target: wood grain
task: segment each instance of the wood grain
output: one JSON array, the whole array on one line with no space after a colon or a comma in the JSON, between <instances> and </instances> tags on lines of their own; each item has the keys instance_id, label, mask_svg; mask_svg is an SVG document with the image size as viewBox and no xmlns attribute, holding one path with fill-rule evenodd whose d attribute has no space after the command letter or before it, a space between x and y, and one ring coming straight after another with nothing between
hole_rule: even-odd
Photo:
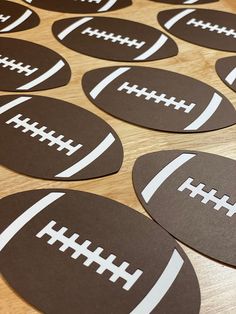
<instances>
[{"instance_id":1,"label":"wood grain","mask_svg":"<svg viewBox=\"0 0 236 314\"><path fill-rule=\"evenodd\" d=\"M76 104L93 112L109 123L121 138L124 148L124 162L120 171L114 175L98 179L79 182L57 182L35 179L15 173L3 167L0 167L0 198L14 193L31 189L50 188L67 188L91 192L111 198L127 205L146 215L133 190L131 177L132 167L137 157L146 153L156 151L168 149L181 149L200 150L236 159L236 126L217 131L198 134L178 134L152 131L123 122L104 113L89 102L83 93L81 87L81 77L86 71L105 66L119 65L120 63L96 59L79 54L64 47L54 39L50 29L52 24L56 20L76 15L51 12L34 8L41 18L41 23L39 27L26 31L2 36L23 39L39 43L59 52L69 63L72 69L72 78L68 86L52 90L34 93L35 94L58 98ZM201 314L236 314L236 270L211 260L201 255L181 244L194 266L200 283L202 298ZM178 39L172 36L179 46L179 54L175 57L153 62L139 63L139 65L151 66L178 72L201 80L211 85L220 91L236 106L236 94L232 91L219 79L214 70L215 61L219 58L232 55L232 53L217 51L197 46ZM122 18L140 22L161 29L157 22L156 17L157 12L169 8L182 6L174 6L142 0L133 0L133 6L117 11L100 15ZM31 314L39 313L27 304L8 287L4 280L0 278L0 314ZM202 8L209 8L236 13L236 0L222 0L219 2L198 6ZM20 0L14 1L23 4ZM1 96L8 93L0 93Z\"/></svg>"}]
</instances>

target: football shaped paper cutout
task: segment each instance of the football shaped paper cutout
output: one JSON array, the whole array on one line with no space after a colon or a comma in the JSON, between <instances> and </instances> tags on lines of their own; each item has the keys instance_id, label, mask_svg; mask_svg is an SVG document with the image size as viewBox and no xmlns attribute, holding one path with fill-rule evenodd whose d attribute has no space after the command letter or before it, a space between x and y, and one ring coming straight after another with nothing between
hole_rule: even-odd
<instances>
[{"instance_id":1,"label":"football shaped paper cutout","mask_svg":"<svg viewBox=\"0 0 236 314\"><path fill-rule=\"evenodd\" d=\"M153 219L175 237L192 248L214 259L230 265L236 266L236 178L236 161L231 159L216 155L202 152L190 151L173 150L171 151L162 151L145 155L137 159L133 171L133 181L136 193L143 206Z\"/></svg>"},{"instance_id":2,"label":"football shaped paper cutout","mask_svg":"<svg viewBox=\"0 0 236 314\"><path fill-rule=\"evenodd\" d=\"M213 88L202 82L186 76L177 73L155 68L141 67L125 67L111 67L96 69L86 73L82 80L82 86L88 98L96 105L103 110L119 118L132 123L152 129L176 132L197 132L208 131L222 128L236 123L236 112L233 106L223 95Z\"/></svg>"},{"instance_id":3,"label":"football shaped paper cutout","mask_svg":"<svg viewBox=\"0 0 236 314\"><path fill-rule=\"evenodd\" d=\"M198 282L193 268L184 252L172 237L160 227L143 215L122 204L100 196L83 192L68 190L36 190L17 194L4 198L0 202L0 272L12 288L24 299L44 313L70 314L87 313L112 314L129 313L135 314L146 313L179 313L198 314L200 306L200 295Z\"/></svg>"},{"instance_id":4,"label":"football shaped paper cutout","mask_svg":"<svg viewBox=\"0 0 236 314\"><path fill-rule=\"evenodd\" d=\"M0 58L0 90L5 91L35 91L54 88L65 85L69 82L71 75L71 71L69 66L65 59L63 58L57 53L43 46L30 42L22 40L10 38L5 38L1 37L0 42L1 51Z\"/></svg>"},{"instance_id":5,"label":"football shaped paper cutout","mask_svg":"<svg viewBox=\"0 0 236 314\"><path fill-rule=\"evenodd\" d=\"M101 13L113 10L121 9L131 5L133 1L129 0L23 0L26 2L34 6L47 10L67 13Z\"/></svg>"},{"instance_id":6,"label":"football shaped paper cutout","mask_svg":"<svg viewBox=\"0 0 236 314\"><path fill-rule=\"evenodd\" d=\"M219 59L216 63L216 71L218 75L225 84L229 87L236 92L236 56L229 56L231 57L227 57Z\"/></svg>"},{"instance_id":7,"label":"football shaped paper cutout","mask_svg":"<svg viewBox=\"0 0 236 314\"><path fill-rule=\"evenodd\" d=\"M8 1L1 1L0 8L0 34L3 33L7 33L21 31L29 29L34 27L38 25L40 21L38 16L37 14L26 7L16 3Z\"/></svg>"},{"instance_id":8,"label":"football shaped paper cutout","mask_svg":"<svg viewBox=\"0 0 236 314\"><path fill-rule=\"evenodd\" d=\"M220 1L218 0L152 0L150 1L157 2L171 4L177 4L179 5L183 4L183 5L202 4L210 3Z\"/></svg>"},{"instance_id":9,"label":"football shaped paper cutout","mask_svg":"<svg viewBox=\"0 0 236 314\"><path fill-rule=\"evenodd\" d=\"M161 59L177 55L178 49L174 41L159 30L143 24L127 20L105 17L80 17L76 18L70 18L57 21L53 24L52 28L54 36L64 45L69 48L83 54L103 59L118 61L147 61Z\"/></svg>"},{"instance_id":10,"label":"football shaped paper cutout","mask_svg":"<svg viewBox=\"0 0 236 314\"><path fill-rule=\"evenodd\" d=\"M115 173L120 169L123 158L123 152L122 145L118 137L111 127L100 118L87 110L63 101L51 98L38 96L12 95L0 97L0 161L2 165L23 174L31 176L53 180L76 180L93 178Z\"/></svg>"},{"instance_id":11,"label":"football shaped paper cutout","mask_svg":"<svg viewBox=\"0 0 236 314\"><path fill-rule=\"evenodd\" d=\"M220 50L236 52L236 14L231 14L231 13L213 10L192 8L190 9L174 9L162 11L158 14L158 20L161 25L172 34L191 43L206 47Z\"/></svg>"}]
</instances>

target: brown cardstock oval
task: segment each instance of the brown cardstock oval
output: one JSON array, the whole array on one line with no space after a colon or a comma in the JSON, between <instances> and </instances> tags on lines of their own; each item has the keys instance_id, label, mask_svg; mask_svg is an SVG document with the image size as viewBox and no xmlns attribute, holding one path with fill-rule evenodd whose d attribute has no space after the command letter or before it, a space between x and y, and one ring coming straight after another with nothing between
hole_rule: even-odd
<instances>
[{"instance_id":1,"label":"brown cardstock oval","mask_svg":"<svg viewBox=\"0 0 236 314\"><path fill-rule=\"evenodd\" d=\"M53 33L57 40L67 47L80 53L90 56L108 60L121 61L147 61L161 59L171 57L177 55L178 51L177 45L175 43L171 38L159 30L144 24L122 19L106 17L82 16L84 17L69 18L57 21L53 24L52 29Z\"/></svg>"},{"instance_id":2,"label":"brown cardstock oval","mask_svg":"<svg viewBox=\"0 0 236 314\"><path fill-rule=\"evenodd\" d=\"M218 75L225 84L234 91L236 92L236 56L232 56L223 58L217 60L215 67Z\"/></svg>"},{"instance_id":3,"label":"brown cardstock oval","mask_svg":"<svg viewBox=\"0 0 236 314\"><path fill-rule=\"evenodd\" d=\"M128 66L121 67L109 67L96 69L88 72L82 77L82 86L85 93L91 102L103 110L123 120L145 127L157 130L176 132L198 132L214 130L229 126L236 123L236 112L233 106L228 99L212 87L198 80L177 73L155 68Z\"/></svg>"},{"instance_id":4,"label":"brown cardstock oval","mask_svg":"<svg viewBox=\"0 0 236 314\"><path fill-rule=\"evenodd\" d=\"M236 31L236 26L235 22L236 18L236 14L221 11L195 8L189 8L187 9L172 9L159 12L157 18L161 26L175 36L194 44L214 49L226 51L236 52L236 45L235 41Z\"/></svg>"},{"instance_id":5,"label":"brown cardstock oval","mask_svg":"<svg viewBox=\"0 0 236 314\"><path fill-rule=\"evenodd\" d=\"M54 11L68 13L104 13L104 12L116 10L128 7L132 4L132 0L78 0L51 0L47 1L43 0L23 0L28 3L34 6L51 11Z\"/></svg>"},{"instance_id":6,"label":"brown cardstock oval","mask_svg":"<svg viewBox=\"0 0 236 314\"><path fill-rule=\"evenodd\" d=\"M6 197L0 201L0 270L2 275L12 288L29 303L44 313L66 313L70 314L79 313L97 313L101 314L114 313L160 313L182 313L195 314L199 313L200 303L200 293L197 278L193 268L185 253L173 238L160 227L143 215L122 204L100 196L79 191L51 189L29 191Z\"/></svg>"},{"instance_id":7,"label":"brown cardstock oval","mask_svg":"<svg viewBox=\"0 0 236 314\"><path fill-rule=\"evenodd\" d=\"M1 1L0 28L0 34L3 33L8 33L26 30L35 27L39 25L40 21L39 17L35 12L24 6L10 1Z\"/></svg>"},{"instance_id":8,"label":"brown cardstock oval","mask_svg":"<svg viewBox=\"0 0 236 314\"><path fill-rule=\"evenodd\" d=\"M23 92L43 90L58 87L65 85L69 82L71 75L71 71L67 61L54 51L45 47L28 41L10 38L2 38L0 40L1 53L0 60L0 90L5 91L10 91Z\"/></svg>"},{"instance_id":9,"label":"brown cardstock oval","mask_svg":"<svg viewBox=\"0 0 236 314\"><path fill-rule=\"evenodd\" d=\"M93 178L103 176L117 172L120 168L123 160L123 149L119 138L113 129L104 121L94 114L80 107L61 100L46 97L27 95L10 95L0 97L0 160L2 165L20 173L35 177L53 180L77 180Z\"/></svg>"},{"instance_id":10,"label":"brown cardstock oval","mask_svg":"<svg viewBox=\"0 0 236 314\"><path fill-rule=\"evenodd\" d=\"M151 0L151 1L160 3L173 4L182 5L180 4L187 5L196 5L210 3L214 2L218 2L220 0Z\"/></svg>"},{"instance_id":11,"label":"brown cardstock oval","mask_svg":"<svg viewBox=\"0 0 236 314\"><path fill-rule=\"evenodd\" d=\"M133 182L136 193L143 206L153 219L177 239L194 249L214 259L236 267L236 253L235 249L236 241L236 182L235 178L236 168L236 161L228 158L208 153L193 151L171 150L151 153L138 158L133 169Z\"/></svg>"}]
</instances>

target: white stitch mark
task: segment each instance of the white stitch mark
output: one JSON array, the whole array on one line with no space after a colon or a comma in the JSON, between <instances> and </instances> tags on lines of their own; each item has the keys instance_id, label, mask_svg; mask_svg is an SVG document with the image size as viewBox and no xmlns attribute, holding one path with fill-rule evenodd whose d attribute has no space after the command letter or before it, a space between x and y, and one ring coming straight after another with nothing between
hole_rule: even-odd
<instances>
[{"instance_id":1,"label":"white stitch mark","mask_svg":"<svg viewBox=\"0 0 236 314\"><path fill-rule=\"evenodd\" d=\"M144 297L141 301L130 314L150 314L156 307L161 301L171 287L178 275L181 270L184 263L183 259L175 248L167 265L159 278L151 289Z\"/></svg>"},{"instance_id":2,"label":"white stitch mark","mask_svg":"<svg viewBox=\"0 0 236 314\"><path fill-rule=\"evenodd\" d=\"M140 49L146 42L144 41L138 42L137 39L131 39L128 37L123 37L120 35L116 35L113 33L108 33L105 31L99 31L99 29L92 29L91 27L87 27L86 29L81 32L81 34L85 34L91 37L94 36L98 39L100 39L100 38L106 41L110 40L111 41L114 43L118 43L121 45L126 45L129 47L133 47L137 49Z\"/></svg>"},{"instance_id":3,"label":"white stitch mark","mask_svg":"<svg viewBox=\"0 0 236 314\"><path fill-rule=\"evenodd\" d=\"M23 15L19 17L19 18L9 25L0 31L1 32L7 32L12 30L25 21L32 15L32 11L30 10L26 10Z\"/></svg>"},{"instance_id":4,"label":"white stitch mark","mask_svg":"<svg viewBox=\"0 0 236 314\"><path fill-rule=\"evenodd\" d=\"M233 84L236 79L236 67L231 71L230 72L225 79L225 80L229 85L233 85Z\"/></svg>"},{"instance_id":5,"label":"white stitch mark","mask_svg":"<svg viewBox=\"0 0 236 314\"><path fill-rule=\"evenodd\" d=\"M215 195L217 191L218 190L212 189L208 192L204 191L205 184L201 183L196 186L192 185L191 183L193 182L193 178L189 177L178 189L178 191L182 192L186 189L192 192L188 195L193 198L199 195L203 197L200 203L207 204L209 201L214 203L215 204L213 208L219 211L222 207L228 210L228 211L225 216L232 217L236 212L236 201L233 205L227 202L229 200L229 196L225 195L224 195L220 198L216 197Z\"/></svg>"},{"instance_id":6,"label":"white stitch mark","mask_svg":"<svg viewBox=\"0 0 236 314\"><path fill-rule=\"evenodd\" d=\"M163 102L165 107L174 106L173 108L176 110L183 109L185 113L189 113L194 107L196 104L192 103L188 105L188 104L185 103L185 100L176 101L176 97L173 97L167 98L166 94L163 94L157 95L157 91L152 91L148 92L146 87L140 88L136 85L129 86L129 82L125 82L116 90L121 91L123 91L130 95L130 94L134 93L136 97L139 97L144 96L145 100L154 100L155 103L158 103Z\"/></svg>"},{"instance_id":7,"label":"white stitch mark","mask_svg":"<svg viewBox=\"0 0 236 314\"><path fill-rule=\"evenodd\" d=\"M109 133L102 142L83 158L73 165L67 169L56 175L55 177L60 177L65 178L70 177L76 173L77 173L88 166L89 165L102 155L115 141L115 140L114 136L110 133Z\"/></svg>"},{"instance_id":8,"label":"white stitch mark","mask_svg":"<svg viewBox=\"0 0 236 314\"><path fill-rule=\"evenodd\" d=\"M123 290L130 290L135 283L144 272L138 269L132 274L126 271L126 270L130 264L125 261L119 266L116 266L113 262L116 258L116 256L112 254L105 258L99 255L105 250L101 247L97 247L94 251L89 250L88 248L91 243L89 240L86 240L81 244L75 241L79 238L79 234L75 233L69 237L65 236L65 232L69 229L64 227L57 231L52 228L56 225L56 221L50 221L35 237L41 238L45 235L50 236L50 239L46 242L50 245L52 245L56 242L62 243L62 246L58 249L62 252L64 252L68 249L72 249L74 251L70 258L77 259L82 255L87 258L83 263L84 266L89 267L93 263L100 265L96 271L96 272L101 275L107 270L111 272L112 274L109 280L115 282L120 278L124 279L126 282L123 286Z\"/></svg>"},{"instance_id":9,"label":"white stitch mark","mask_svg":"<svg viewBox=\"0 0 236 314\"><path fill-rule=\"evenodd\" d=\"M12 16L7 15L9 16L5 16L2 14L0 14L0 22L4 23L5 22Z\"/></svg>"},{"instance_id":10,"label":"white stitch mark","mask_svg":"<svg viewBox=\"0 0 236 314\"><path fill-rule=\"evenodd\" d=\"M0 55L0 65L4 68L10 67L8 68L12 71L16 70L18 74L19 73L23 73L25 76L29 76L31 75L39 69L37 68L29 68L32 66L28 65L23 65L23 63L21 62L16 63L16 61L15 59L9 60L9 58L7 57L2 57L2 55Z\"/></svg>"},{"instance_id":11,"label":"white stitch mark","mask_svg":"<svg viewBox=\"0 0 236 314\"><path fill-rule=\"evenodd\" d=\"M29 123L30 119L26 118L21 120L22 114L19 114L7 121L6 124L8 124L15 123L14 128L16 128L23 127L22 131L23 133L27 133L28 131L32 132L31 137L33 137L40 136L39 141L42 142L46 140L49 141L48 146L58 145L57 151L61 151L65 149L65 150L69 151L65 154L68 156L70 156L73 154L79 149L83 146L81 144L75 145L77 146L72 146L73 142L74 141L70 139L65 142L66 141L63 141L64 136L63 135L55 136L55 131L52 131L46 132L47 127L46 126L38 127L38 122Z\"/></svg>"},{"instance_id":12,"label":"white stitch mark","mask_svg":"<svg viewBox=\"0 0 236 314\"><path fill-rule=\"evenodd\" d=\"M213 25L209 22L205 22L201 20L197 20L194 18L193 18L186 23L188 25L190 25L196 27L200 27L204 30L208 30L208 31L212 32L216 31L219 34L223 34L227 36L233 36L235 39L236 37L236 31L233 29L228 29L224 26L220 26L216 24Z\"/></svg>"},{"instance_id":13,"label":"white stitch mark","mask_svg":"<svg viewBox=\"0 0 236 314\"><path fill-rule=\"evenodd\" d=\"M42 198L26 210L11 223L0 235L0 253L6 245L26 224L43 210L48 206L54 202L61 197L65 195L65 193L53 192Z\"/></svg>"},{"instance_id":14,"label":"white stitch mark","mask_svg":"<svg viewBox=\"0 0 236 314\"><path fill-rule=\"evenodd\" d=\"M155 193L166 180L178 169L184 164L197 155L193 154L187 154L185 153L180 155L173 160L169 163L160 171L154 176L146 186L141 193L142 196L147 204Z\"/></svg>"}]
</instances>

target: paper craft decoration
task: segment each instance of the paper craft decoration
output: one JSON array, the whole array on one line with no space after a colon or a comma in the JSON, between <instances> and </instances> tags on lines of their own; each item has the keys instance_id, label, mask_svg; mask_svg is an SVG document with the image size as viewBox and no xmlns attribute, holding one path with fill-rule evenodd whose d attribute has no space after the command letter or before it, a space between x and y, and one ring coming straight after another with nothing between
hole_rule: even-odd
<instances>
[{"instance_id":1,"label":"paper craft decoration","mask_svg":"<svg viewBox=\"0 0 236 314\"><path fill-rule=\"evenodd\" d=\"M218 0L152 0L150 1L157 2L171 4L177 4L179 5L183 4L183 5L202 4L210 3L220 1Z\"/></svg>"},{"instance_id":2,"label":"paper craft decoration","mask_svg":"<svg viewBox=\"0 0 236 314\"><path fill-rule=\"evenodd\" d=\"M216 66L215 66L217 74L226 85L236 92L236 56L229 56L231 57L227 57L219 59L216 63Z\"/></svg>"},{"instance_id":3,"label":"paper craft decoration","mask_svg":"<svg viewBox=\"0 0 236 314\"><path fill-rule=\"evenodd\" d=\"M69 66L65 59L63 58L57 53L43 46L37 44L22 40L10 38L5 38L1 37L0 42L1 51L0 58L0 90L5 91L35 91L53 88L65 85L69 82L71 75L71 71Z\"/></svg>"},{"instance_id":4,"label":"paper craft decoration","mask_svg":"<svg viewBox=\"0 0 236 314\"><path fill-rule=\"evenodd\" d=\"M214 259L236 267L236 180L235 176L236 170L236 161L228 158L208 153L193 151L172 150L170 151L162 151L145 155L137 159L133 171L133 183L138 197L143 206L156 222L166 229L171 234L184 243L196 250Z\"/></svg>"},{"instance_id":5,"label":"paper craft decoration","mask_svg":"<svg viewBox=\"0 0 236 314\"><path fill-rule=\"evenodd\" d=\"M93 178L115 173L120 169L123 158L123 152L122 145L118 137L112 128L101 119L92 113L84 109L61 100L45 97L38 96L14 95L0 96L0 147L2 148L0 152L0 161L2 165L26 175L53 180L76 180Z\"/></svg>"},{"instance_id":6,"label":"paper craft decoration","mask_svg":"<svg viewBox=\"0 0 236 314\"><path fill-rule=\"evenodd\" d=\"M0 202L0 269L1 273L8 283L24 299L44 313L72 314L83 313L115 314L122 313L174 313L182 313L195 314L199 313L200 301L199 285L193 268L184 252L172 237L160 227L144 216L122 204L100 196L83 192L57 189L58 190L36 190L17 194L4 198Z\"/></svg>"},{"instance_id":7,"label":"paper craft decoration","mask_svg":"<svg viewBox=\"0 0 236 314\"><path fill-rule=\"evenodd\" d=\"M29 29L35 27L39 24L40 20L37 14L31 10L26 7L16 3L8 1L5 1L1 0L0 9L0 34L3 33L7 33L21 31Z\"/></svg>"},{"instance_id":8,"label":"paper craft decoration","mask_svg":"<svg viewBox=\"0 0 236 314\"><path fill-rule=\"evenodd\" d=\"M69 48L83 54L103 59L119 61L145 61L161 59L177 55L178 49L174 41L159 30L143 24L127 20L105 17L97 17L87 16L85 17L69 18L57 21L54 23L52 28L54 36L64 45Z\"/></svg>"},{"instance_id":9,"label":"paper craft decoration","mask_svg":"<svg viewBox=\"0 0 236 314\"><path fill-rule=\"evenodd\" d=\"M163 27L172 34L191 43L206 47L220 50L236 52L236 14L231 14L231 13L213 10L190 8L188 9L174 9L162 11L158 14L158 20L162 27Z\"/></svg>"},{"instance_id":10,"label":"paper craft decoration","mask_svg":"<svg viewBox=\"0 0 236 314\"><path fill-rule=\"evenodd\" d=\"M86 73L82 80L82 87L88 98L97 106L103 110L119 118L132 123L152 129L176 132L198 132L214 130L228 126L236 123L236 112L233 106L223 95L213 88L202 82L186 76L177 73L155 68L127 66L121 67L109 67L96 69Z\"/></svg>"},{"instance_id":11,"label":"paper craft decoration","mask_svg":"<svg viewBox=\"0 0 236 314\"><path fill-rule=\"evenodd\" d=\"M124 8L129 6L132 4L132 0L45 0L23 0L26 2L37 7L48 10L53 11L68 13L101 13L105 12Z\"/></svg>"}]
</instances>

